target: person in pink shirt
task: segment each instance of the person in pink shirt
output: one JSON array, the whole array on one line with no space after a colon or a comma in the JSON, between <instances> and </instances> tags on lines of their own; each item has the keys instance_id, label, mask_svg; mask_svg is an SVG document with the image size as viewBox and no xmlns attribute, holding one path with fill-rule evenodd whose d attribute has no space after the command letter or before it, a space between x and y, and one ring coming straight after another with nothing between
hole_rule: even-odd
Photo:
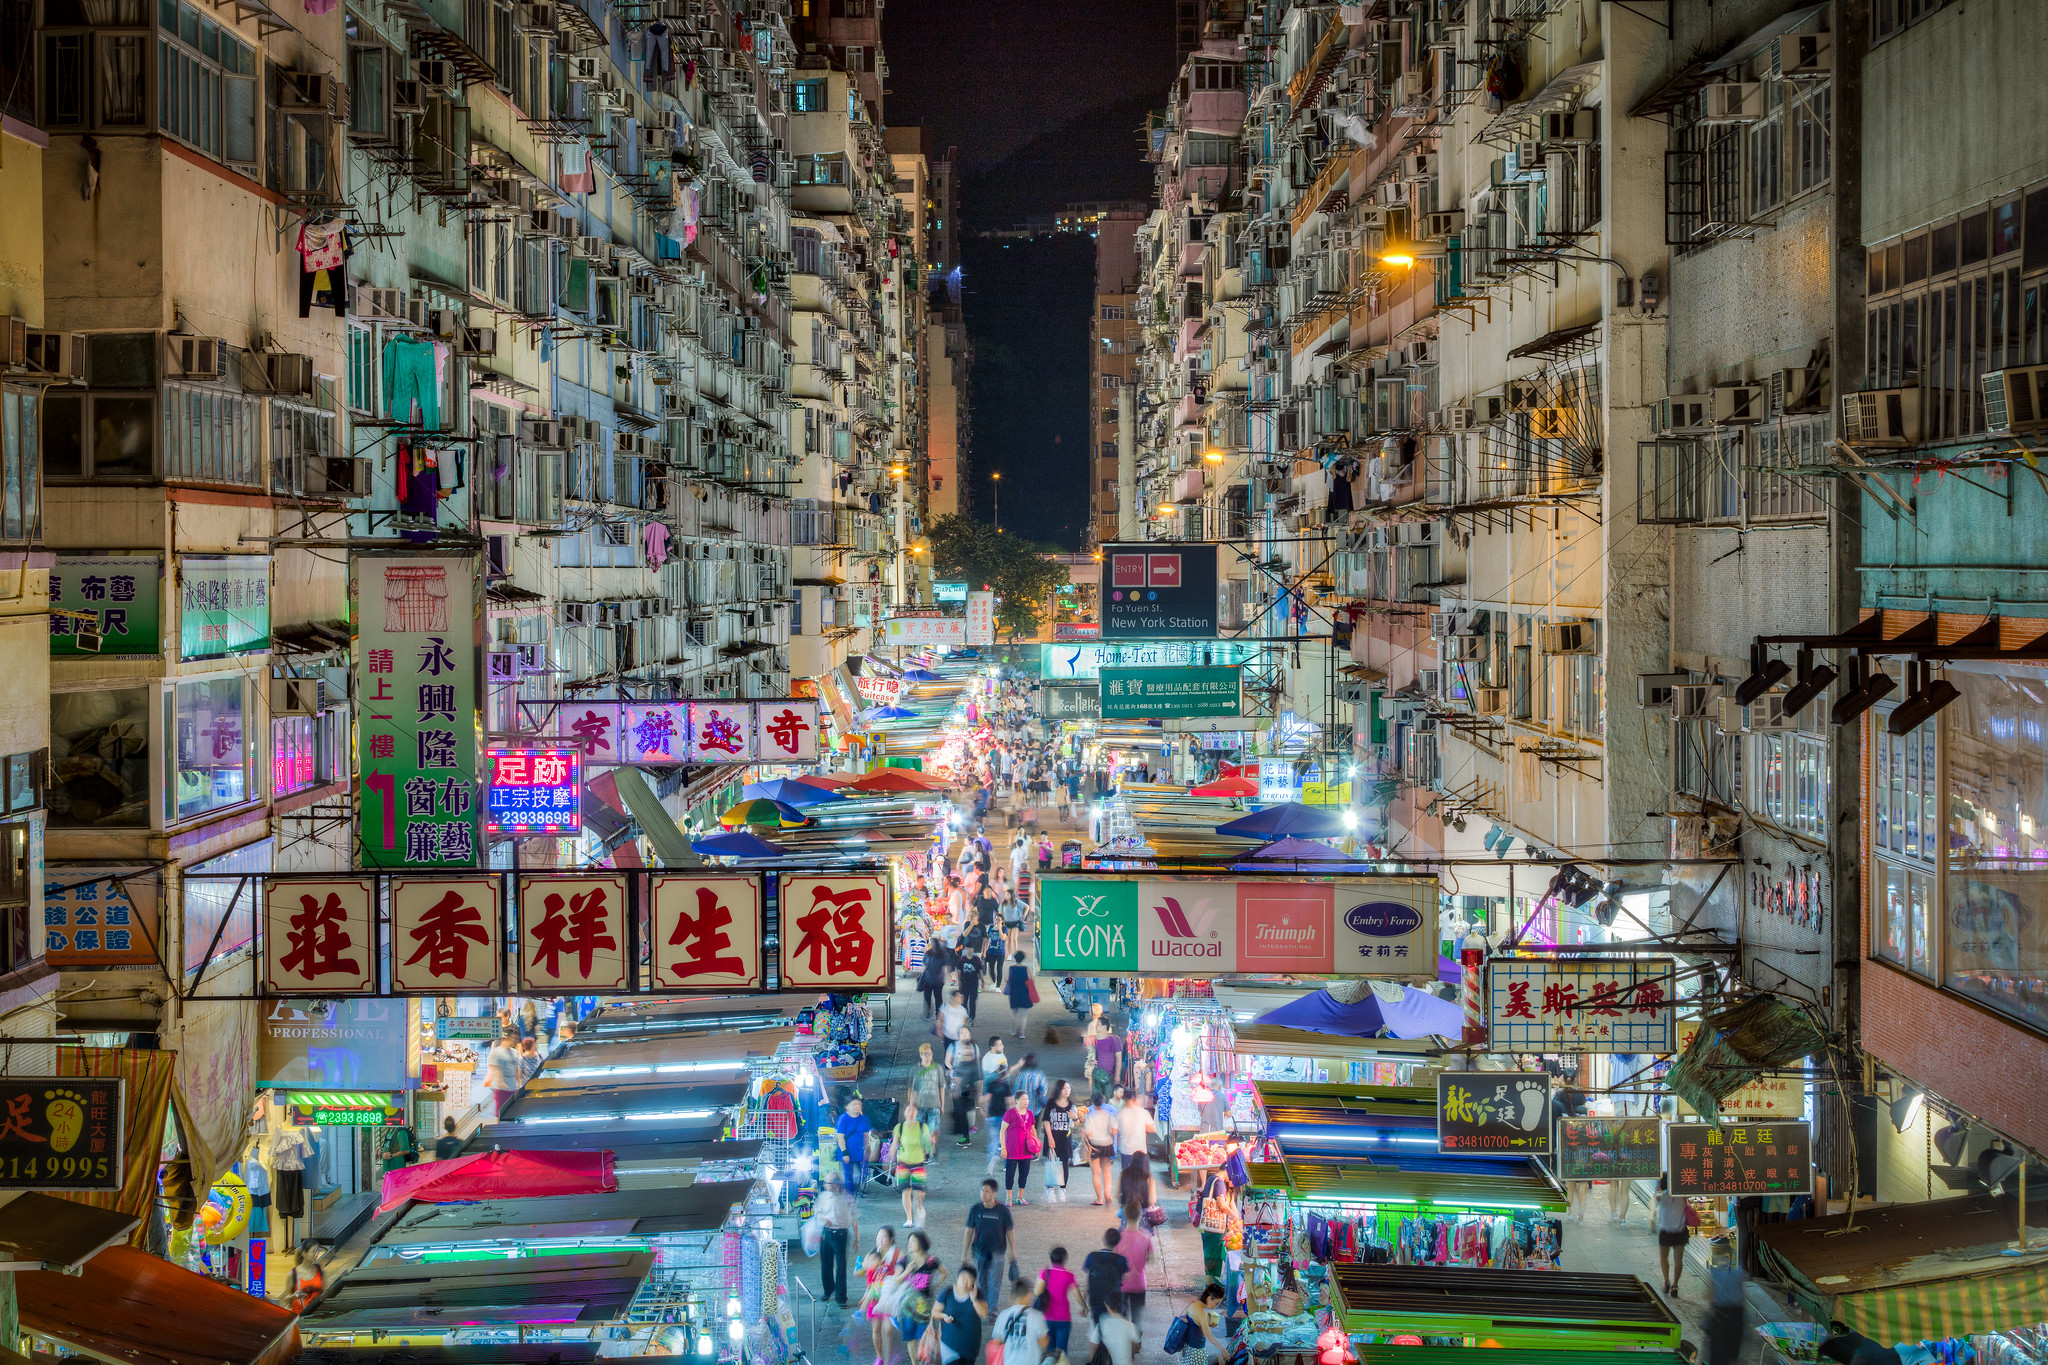
<instances>
[{"instance_id":1,"label":"person in pink shirt","mask_svg":"<svg viewBox=\"0 0 2048 1365\"><path fill-rule=\"evenodd\" d=\"M1048 1349L1051 1354L1062 1353L1067 1347L1076 1310L1086 1311L1086 1300L1075 1275L1066 1268L1067 1252L1065 1246L1053 1246L1049 1253L1049 1266L1039 1275L1037 1289L1046 1296L1047 1304L1043 1313L1047 1324L1049 1340Z\"/></svg>"},{"instance_id":2,"label":"person in pink shirt","mask_svg":"<svg viewBox=\"0 0 2048 1365\"><path fill-rule=\"evenodd\" d=\"M1007 1202L1014 1205L1024 1205L1030 1203L1025 1196L1031 1162L1038 1154L1039 1146L1034 1115L1030 1112L1027 1094L1019 1092L1010 1096L1010 1106L1002 1115L1002 1141L1005 1160L1005 1186Z\"/></svg>"},{"instance_id":3,"label":"person in pink shirt","mask_svg":"<svg viewBox=\"0 0 2048 1365\"><path fill-rule=\"evenodd\" d=\"M1125 1304L1125 1314L1135 1327L1140 1325L1147 1292L1146 1265L1154 1241L1144 1230L1137 1210L1130 1210L1128 1224L1114 1249L1128 1261L1129 1268L1122 1282Z\"/></svg>"}]
</instances>

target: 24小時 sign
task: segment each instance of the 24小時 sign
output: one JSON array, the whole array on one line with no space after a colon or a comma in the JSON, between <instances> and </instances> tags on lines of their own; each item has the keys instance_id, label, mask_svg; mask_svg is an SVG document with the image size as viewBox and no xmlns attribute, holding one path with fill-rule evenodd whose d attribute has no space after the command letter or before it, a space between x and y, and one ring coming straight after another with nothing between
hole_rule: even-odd
<instances>
[{"instance_id":1,"label":"24\u5c0f\u6642 sign","mask_svg":"<svg viewBox=\"0 0 2048 1365\"><path fill-rule=\"evenodd\" d=\"M0 1190L119 1192L123 1187L125 1082L117 1077L0 1077Z\"/></svg>"}]
</instances>

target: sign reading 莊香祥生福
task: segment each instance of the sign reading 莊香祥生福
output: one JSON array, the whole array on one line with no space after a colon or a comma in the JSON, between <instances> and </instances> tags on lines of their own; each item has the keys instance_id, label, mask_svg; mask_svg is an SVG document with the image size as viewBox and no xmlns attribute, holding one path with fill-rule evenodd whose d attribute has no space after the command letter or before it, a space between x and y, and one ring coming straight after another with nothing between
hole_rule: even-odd
<instances>
[{"instance_id":1,"label":"sign reading \u838a\u9999\u7965\u751f\u798f","mask_svg":"<svg viewBox=\"0 0 2048 1365\"><path fill-rule=\"evenodd\" d=\"M1365 877L1311 881L1217 878L1127 878L1096 876L1047 876L1041 883L1040 959L1043 970L1203 977L1247 971L1352 972L1390 979L1434 980L1436 972L1436 879L1432 877Z\"/></svg>"}]
</instances>

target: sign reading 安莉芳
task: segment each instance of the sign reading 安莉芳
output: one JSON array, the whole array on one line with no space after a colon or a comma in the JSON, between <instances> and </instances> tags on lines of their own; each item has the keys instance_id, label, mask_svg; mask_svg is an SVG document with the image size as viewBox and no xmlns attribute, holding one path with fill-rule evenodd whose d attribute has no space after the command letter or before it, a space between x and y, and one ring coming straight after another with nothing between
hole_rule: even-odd
<instances>
[{"instance_id":1,"label":"sign reading \u5b89\u8389\u82b3","mask_svg":"<svg viewBox=\"0 0 2048 1365\"><path fill-rule=\"evenodd\" d=\"M1311 881L1217 878L1140 878L1047 876L1041 883L1040 963L1044 971L1205 977L1236 972L1353 972L1391 979L1435 980L1437 879L1430 876L1365 877Z\"/></svg>"},{"instance_id":2,"label":"sign reading \u5b89\u8389\u82b3","mask_svg":"<svg viewBox=\"0 0 2048 1365\"><path fill-rule=\"evenodd\" d=\"M1241 668L1234 666L1104 669L1101 679L1102 716L1106 719L1155 719L1212 716L1239 716Z\"/></svg>"}]
</instances>

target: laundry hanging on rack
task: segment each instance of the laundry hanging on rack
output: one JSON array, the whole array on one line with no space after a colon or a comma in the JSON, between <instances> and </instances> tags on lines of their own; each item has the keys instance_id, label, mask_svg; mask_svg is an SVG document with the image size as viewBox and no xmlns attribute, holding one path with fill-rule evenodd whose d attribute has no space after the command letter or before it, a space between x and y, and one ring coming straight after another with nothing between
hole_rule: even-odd
<instances>
[{"instance_id":1,"label":"laundry hanging on rack","mask_svg":"<svg viewBox=\"0 0 2048 1365\"><path fill-rule=\"evenodd\" d=\"M664 22L657 21L649 24L643 32L643 52L646 78L651 82L658 82L665 86L675 77L675 65L669 27Z\"/></svg>"},{"instance_id":2,"label":"laundry hanging on rack","mask_svg":"<svg viewBox=\"0 0 2048 1365\"><path fill-rule=\"evenodd\" d=\"M589 145L579 139L562 144L559 183L562 190L568 193L593 193L597 189Z\"/></svg>"},{"instance_id":3,"label":"laundry hanging on rack","mask_svg":"<svg viewBox=\"0 0 2048 1365\"><path fill-rule=\"evenodd\" d=\"M309 218L301 226L294 245L301 258L299 297L299 317L308 318L313 307L333 308L338 316L347 316L348 288L346 263L354 248L345 223L322 214L324 222Z\"/></svg>"},{"instance_id":4,"label":"laundry hanging on rack","mask_svg":"<svg viewBox=\"0 0 2048 1365\"><path fill-rule=\"evenodd\" d=\"M381 366L386 415L408 425L416 425L429 430L438 430L441 425L439 386L436 379L436 347L419 338L399 333L386 340Z\"/></svg>"}]
</instances>

